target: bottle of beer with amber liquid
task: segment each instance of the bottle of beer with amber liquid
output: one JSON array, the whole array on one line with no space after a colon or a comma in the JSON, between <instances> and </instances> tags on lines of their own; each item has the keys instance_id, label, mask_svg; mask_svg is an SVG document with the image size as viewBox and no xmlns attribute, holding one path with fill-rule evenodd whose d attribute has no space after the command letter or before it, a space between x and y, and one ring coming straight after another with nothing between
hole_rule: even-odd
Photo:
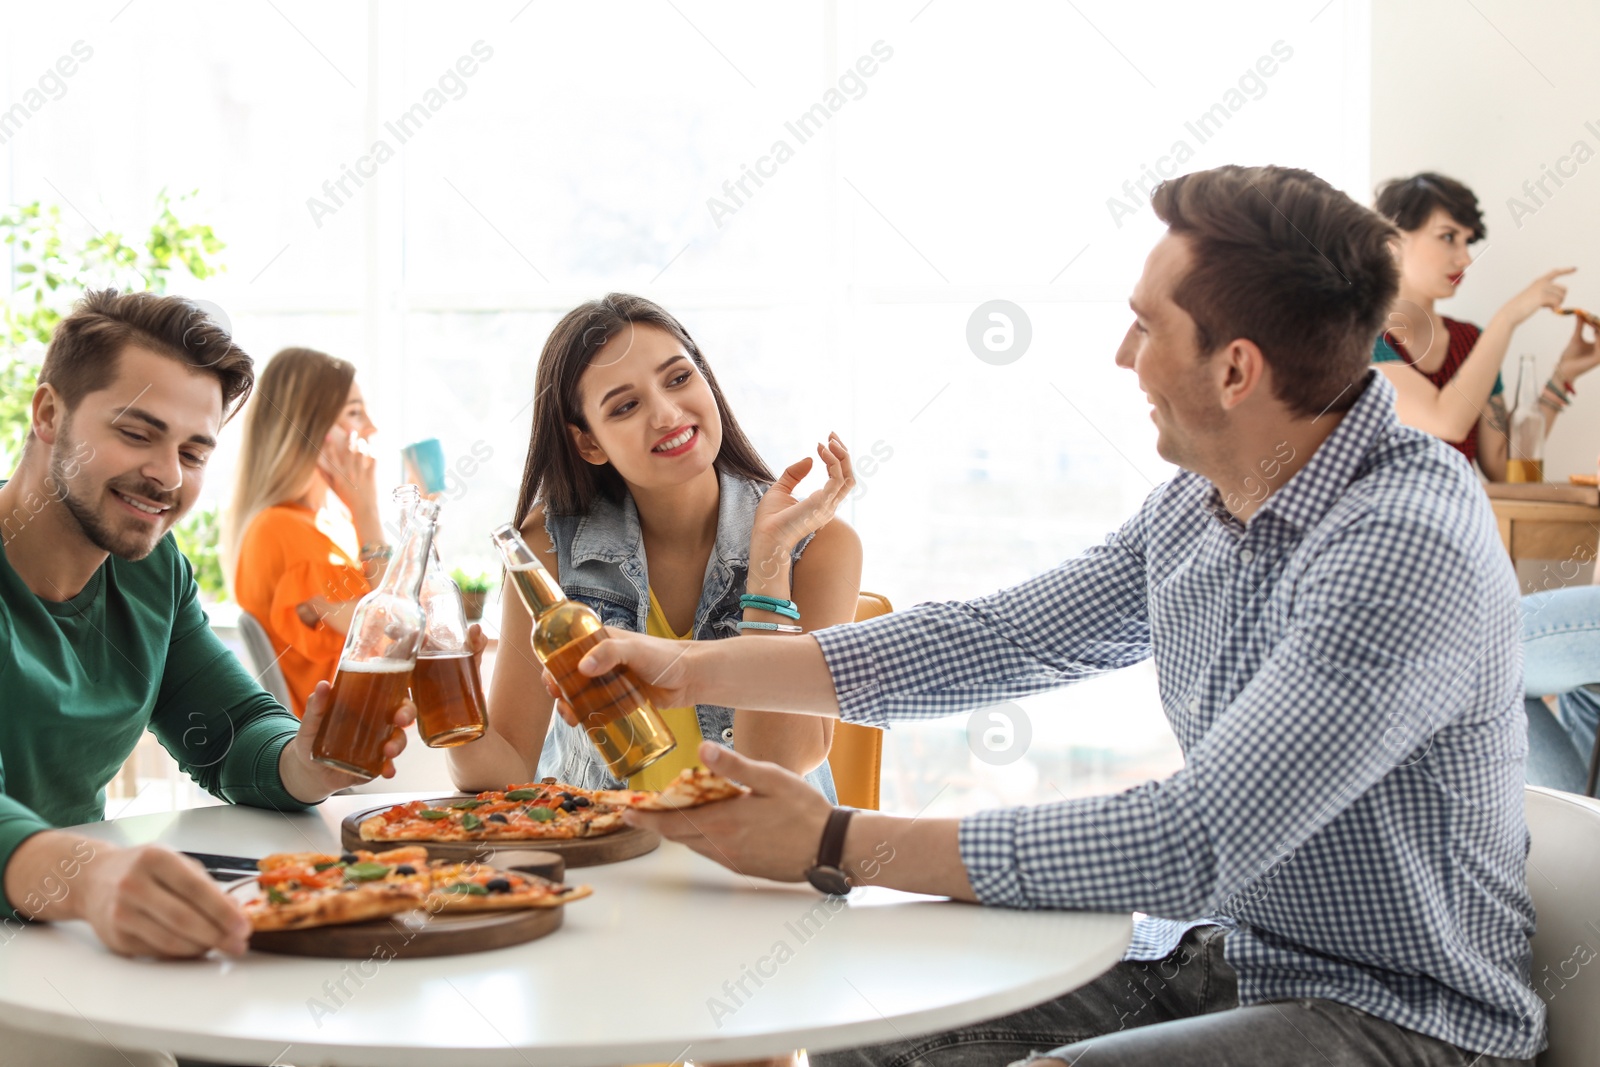
<instances>
[{"instance_id":1,"label":"bottle of beer with amber liquid","mask_svg":"<svg viewBox=\"0 0 1600 1067\"><path fill-rule=\"evenodd\" d=\"M332 685L327 712L313 742L312 759L366 778L377 777L382 771L384 746L394 734L393 716L405 699L425 629L425 616L418 598L431 549L439 507L434 501L421 501L413 510L401 537L401 543L379 587L362 598L356 605Z\"/></svg>"},{"instance_id":2,"label":"bottle of beer with amber liquid","mask_svg":"<svg viewBox=\"0 0 1600 1067\"><path fill-rule=\"evenodd\" d=\"M1508 443L1507 481L1514 483L1539 483L1543 481L1543 454L1545 441L1546 423L1538 401L1541 391L1536 370L1535 357L1531 355L1522 355L1520 363L1515 407L1510 417Z\"/></svg>"},{"instance_id":3,"label":"bottle of beer with amber liquid","mask_svg":"<svg viewBox=\"0 0 1600 1067\"><path fill-rule=\"evenodd\" d=\"M486 701L477 662L469 649L468 629L459 588L443 569L436 535L430 548L426 573L418 595L425 617L424 634L410 682L411 697L417 709L417 733L425 745L436 748L452 747L478 740L486 730ZM408 517L422 499L417 486L407 484L395 490L394 498Z\"/></svg>"},{"instance_id":4,"label":"bottle of beer with amber liquid","mask_svg":"<svg viewBox=\"0 0 1600 1067\"><path fill-rule=\"evenodd\" d=\"M605 637L600 617L587 606L569 599L512 525L497 528L492 537L507 568L507 583L517 590L534 621L531 640L534 653L552 676L612 774L623 781L661 758L675 747L676 740L634 674L624 666L592 678L579 672L578 662Z\"/></svg>"}]
</instances>

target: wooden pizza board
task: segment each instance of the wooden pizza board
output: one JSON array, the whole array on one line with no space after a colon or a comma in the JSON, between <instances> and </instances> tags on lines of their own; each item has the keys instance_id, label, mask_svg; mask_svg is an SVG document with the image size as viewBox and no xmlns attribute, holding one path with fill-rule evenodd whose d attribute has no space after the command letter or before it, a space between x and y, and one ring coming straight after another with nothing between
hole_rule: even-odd
<instances>
[{"instance_id":1,"label":"wooden pizza board","mask_svg":"<svg viewBox=\"0 0 1600 1067\"><path fill-rule=\"evenodd\" d=\"M419 844L427 849L430 859L461 861L473 860L506 866L499 858L504 852L534 850L558 854L568 869L619 862L654 851L661 843L660 834L641 827L631 827L600 837L565 840L530 840L447 842L412 841L378 842L363 841L358 828L363 820L389 809L393 805L383 805L352 813L341 822L341 839L343 848L376 851ZM430 799L425 803L437 806L456 800L469 799L470 794Z\"/></svg>"},{"instance_id":2,"label":"wooden pizza board","mask_svg":"<svg viewBox=\"0 0 1600 1067\"><path fill-rule=\"evenodd\" d=\"M565 905L549 908L494 912L465 912L432 914L422 909L368 922L290 930L253 932L248 942L251 949L275 954L342 959L424 958L487 951L532 941L550 934L561 926ZM227 891L251 895L259 891L253 879L237 883Z\"/></svg>"}]
</instances>

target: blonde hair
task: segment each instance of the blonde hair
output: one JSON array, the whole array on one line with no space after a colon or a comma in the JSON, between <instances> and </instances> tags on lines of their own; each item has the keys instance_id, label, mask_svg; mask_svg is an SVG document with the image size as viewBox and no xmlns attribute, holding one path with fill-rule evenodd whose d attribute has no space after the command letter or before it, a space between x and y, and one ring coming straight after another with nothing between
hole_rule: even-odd
<instances>
[{"instance_id":1,"label":"blonde hair","mask_svg":"<svg viewBox=\"0 0 1600 1067\"><path fill-rule=\"evenodd\" d=\"M240 542L256 515L267 508L299 498L316 466L323 441L344 407L356 372L352 364L310 348L292 347L278 351L260 375L244 415L243 441L233 498L222 520L221 541L224 575L230 591L234 587Z\"/></svg>"}]
</instances>

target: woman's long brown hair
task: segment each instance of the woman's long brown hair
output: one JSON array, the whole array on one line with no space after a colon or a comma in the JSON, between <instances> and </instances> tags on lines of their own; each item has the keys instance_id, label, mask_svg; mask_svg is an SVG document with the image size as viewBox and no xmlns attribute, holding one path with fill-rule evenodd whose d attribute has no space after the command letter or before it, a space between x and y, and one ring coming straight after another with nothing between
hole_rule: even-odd
<instances>
[{"instance_id":1,"label":"woman's long brown hair","mask_svg":"<svg viewBox=\"0 0 1600 1067\"><path fill-rule=\"evenodd\" d=\"M709 386L722 422L722 442L714 462L715 470L769 484L775 479L735 419L701 350L681 323L658 304L636 295L613 293L600 300L586 302L565 315L550 333L539 360L530 444L513 522L520 527L537 501L551 514L574 515L585 513L598 497L620 502L626 494L626 484L612 465L593 466L579 455L567 429L569 423L589 432L579 397L580 376L600 349L618 333L641 324L664 330L682 345Z\"/></svg>"},{"instance_id":2,"label":"woman's long brown hair","mask_svg":"<svg viewBox=\"0 0 1600 1067\"><path fill-rule=\"evenodd\" d=\"M240 542L254 517L266 508L292 500L301 494L316 465L323 440L345 406L356 370L352 364L310 348L290 347L276 354L261 374L245 411L242 447L233 497L222 521L222 553L225 578L230 589L234 583Z\"/></svg>"}]
</instances>

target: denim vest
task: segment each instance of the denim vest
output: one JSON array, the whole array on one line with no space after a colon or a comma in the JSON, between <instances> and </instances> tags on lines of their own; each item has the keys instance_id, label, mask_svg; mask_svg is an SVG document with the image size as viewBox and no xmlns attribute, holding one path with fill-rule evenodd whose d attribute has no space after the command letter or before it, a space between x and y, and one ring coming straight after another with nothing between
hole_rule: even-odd
<instances>
[{"instance_id":1,"label":"denim vest","mask_svg":"<svg viewBox=\"0 0 1600 1067\"><path fill-rule=\"evenodd\" d=\"M649 587L641 531L635 503L629 494L620 504L599 498L583 516L546 515L546 528L556 552L561 587L568 597L594 608L606 626L645 633L649 608ZM738 636L743 612L738 600L745 589L754 512L767 486L720 472L719 512L715 543L707 567L692 630L693 640L712 640ZM623 788L626 784L613 776L584 732L553 715L538 766L538 774L588 789ZM697 717L702 737L731 748L734 742L733 708L698 704ZM825 761L805 778L832 802L837 800L829 764ZM809 535L791 552L797 562L810 539Z\"/></svg>"}]
</instances>

